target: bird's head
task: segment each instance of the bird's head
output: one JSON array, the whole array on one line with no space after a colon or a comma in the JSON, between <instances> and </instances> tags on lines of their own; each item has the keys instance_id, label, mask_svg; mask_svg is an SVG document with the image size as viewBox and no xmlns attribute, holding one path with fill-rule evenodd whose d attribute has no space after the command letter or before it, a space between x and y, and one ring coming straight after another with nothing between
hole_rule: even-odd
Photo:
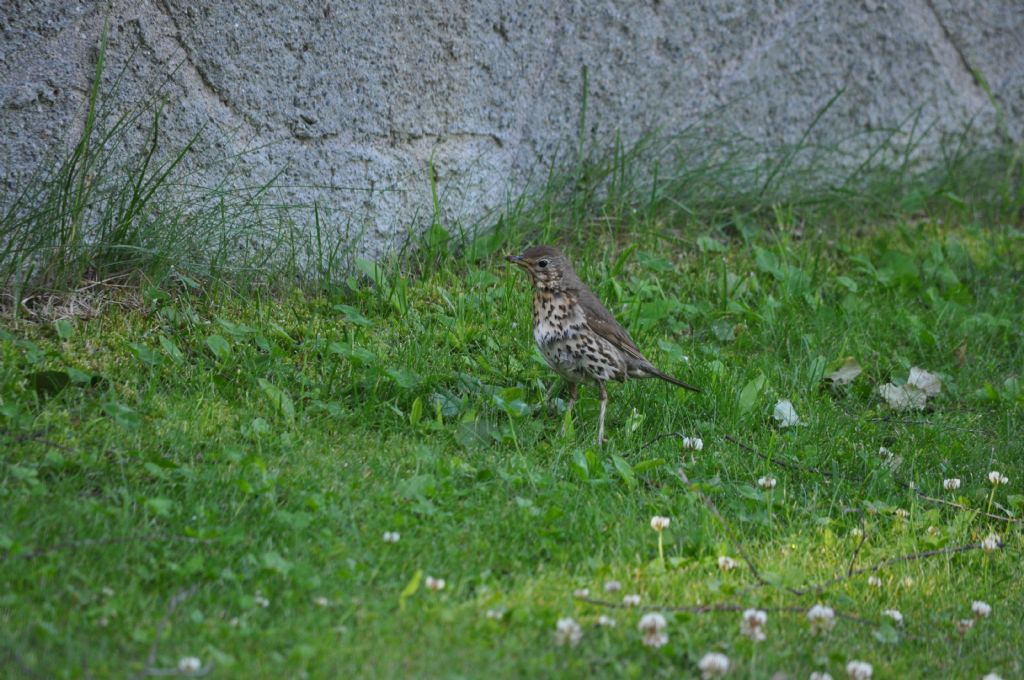
<instances>
[{"instance_id":1,"label":"bird's head","mask_svg":"<svg viewBox=\"0 0 1024 680\"><path fill-rule=\"evenodd\" d=\"M558 249L547 246L535 246L527 249L521 254L508 256L507 259L523 269L529 274L534 285L539 288L559 288L565 275L573 273L567 260Z\"/></svg>"}]
</instances>

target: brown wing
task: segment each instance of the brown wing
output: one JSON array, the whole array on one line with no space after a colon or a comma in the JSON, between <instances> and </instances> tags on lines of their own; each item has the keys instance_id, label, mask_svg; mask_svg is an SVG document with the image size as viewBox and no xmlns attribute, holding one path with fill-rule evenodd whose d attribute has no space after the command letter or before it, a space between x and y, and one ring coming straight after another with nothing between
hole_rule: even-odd
<instances>
[{"instance_id":1,"label":"brown wing","mask_svg":"<svg viewBox=\"0 0 1024 680\"><path fill-rule=\"evenodd\" d=\"M629 355L644 362L648 361L642 354L627 332L589 289L582 287L578 292L578 299L584 311L584 316L589 327L596 333L610 342L619 349Z\"/></svg>"}]
</instances>

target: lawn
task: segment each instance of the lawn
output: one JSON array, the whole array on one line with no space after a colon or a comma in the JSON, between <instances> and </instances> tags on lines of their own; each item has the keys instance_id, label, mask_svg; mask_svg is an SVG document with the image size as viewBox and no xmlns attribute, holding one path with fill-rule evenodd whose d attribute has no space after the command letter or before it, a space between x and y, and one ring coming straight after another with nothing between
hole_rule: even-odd
<instances>
[{"instance_id":1,"label":"lawn","mask_svg":"<svg viewBox=\"0 0 1024 680\"><path fill-rule=\"evenodd\" d=\"M1024 626L1021 519L1024 515L1023 236L1019 225L987 223L966 210L944 218L908 211L870 223L852 220L819 226L777 211L760 213L738 231L648 215L582 236L547 230L657 366L703 389L698 395L653 380L610 385L607 445L596 447L597 391L587 387L573 414L565 413L567 393L533 346L528 281L501 258L527 241L506 237L417 270L363 262L345 285L326 292L276 287L242 294L183 275L108 291L86 317L59 312L85 292L65 294L47 320L10 320L0 332L0 500L0 651L8 677L107 678L177 673L213 677L692 677L709 651L729 657L729 677L806 677L816 671L845 678L850 660L871 663L875 677L1021 677ZM938 377L942 389L919 410L893 410L878 392L882 384L904 385L915 366ZM834 628L815 632L806 614L816 604L832 607ZM747 607L767 613L757 642L740 629ZM847 385L825 379L851 356L863 370ZM772 416L778 401L790 400L800 423L787 425ZM648 642L637 623L647 613L663 614ZM989 616L971 613L974 600L991 605ZM654 515L671 519L662 533L651 528Z\"/></svg>"}]
</instances>

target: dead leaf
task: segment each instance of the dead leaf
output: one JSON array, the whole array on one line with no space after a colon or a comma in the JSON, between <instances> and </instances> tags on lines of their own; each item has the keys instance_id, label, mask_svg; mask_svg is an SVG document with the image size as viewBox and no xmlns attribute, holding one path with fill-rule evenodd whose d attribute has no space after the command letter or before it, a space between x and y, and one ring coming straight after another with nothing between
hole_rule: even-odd
<instances>
[{"instance_id":1,"label":"dead leaf","mask_svg":"<svg viewBox=\"0 0 1024 680\"><path fill-rule=\"evenodd\" d=\"M892 383L888 383L879 387L878 391L889 407L898 410L924 410L928 395L924 390L910 384L899 386Z\"/></svg>"},{"instance_id":2,"label":"dead leaf","mask_svg":"<svg viewBox=\"0 0 1024 680\"><path fill-rule=\"evenodd\" d=\"M789 427L802 424L790 400L786 399L776 403L773 412L773 418L778 422L780 427Z\"/></svg>"},{"instance_id":3,"label":"dead leaf","mask_svg":"<svg viewBox=\"0 0 1024 680\"><path fill-rule=\"evenodd\" d=\"M968 356L968 343L965 338L956 349L955 354L958 367L962 368L966 364Z\"/></svg>"},{"instance_id":4,"label":"dead leaf","mask_svg":"<svg viewBox=\"0 0 1024 680\"><path fill-rule=\"evenodd\" d=\"M938 395L941 391L942 386L941 381L937 376L917 367L912 367L906 384L919 388L929 397Z\"/></svg>"},{"instance_id":5,"label":"dead leaf","mask_svg":"<svg viewBox=\"0 0 1024 680\"><path fill-rule=\"evenodd\" d=\"M847 357L842 366L824 378L829 381L834 385L843 385L851 383L854 379L862 373L862 368L854 357Z\"/></svg>"}]
</instances>

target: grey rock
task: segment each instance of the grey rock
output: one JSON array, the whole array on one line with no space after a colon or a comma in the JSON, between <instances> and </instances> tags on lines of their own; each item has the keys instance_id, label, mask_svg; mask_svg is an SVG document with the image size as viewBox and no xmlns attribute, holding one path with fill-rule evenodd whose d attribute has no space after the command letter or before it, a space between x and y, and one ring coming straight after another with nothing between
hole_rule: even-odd
<instances>
[{"instance_id":1,"label":"grey rock","mask_svg":"<svg viewBox=\"0 0 1024 680\"><path fill-rule=\"evenodd\" d=\"M709 120L769 146L800 140L824 104L843 91L813 132L817 140L836 143L860 132L904 126L917 114L927 125L926 143L937 144L943 132L960 130L969 122L1019 143L1024 137L1024 4L1017 0L906 0L677 3L660 1L543 3L529 1L462 3L324 0L195 3L190 0L115 0L109 14L106 1L8 0L0 8L0 183L15 187L48 152L70 144L81 129L102 26L110 27L104 86L113 108L123 110L157 91L168 100L161 126L169 150L200 134L187 168L216 177L228 163L249 183L279 177L280 200L295 205L319 205L329 229L352 233L352 251L375 256L430 221L429 163L434 164L446 218L472 222L544 174L556 155L573 150L580 140L582 69L589 73L585 142L607 143L618 131L627 142L655 129L669 134Z\"/></svg>"}]
</instances>

